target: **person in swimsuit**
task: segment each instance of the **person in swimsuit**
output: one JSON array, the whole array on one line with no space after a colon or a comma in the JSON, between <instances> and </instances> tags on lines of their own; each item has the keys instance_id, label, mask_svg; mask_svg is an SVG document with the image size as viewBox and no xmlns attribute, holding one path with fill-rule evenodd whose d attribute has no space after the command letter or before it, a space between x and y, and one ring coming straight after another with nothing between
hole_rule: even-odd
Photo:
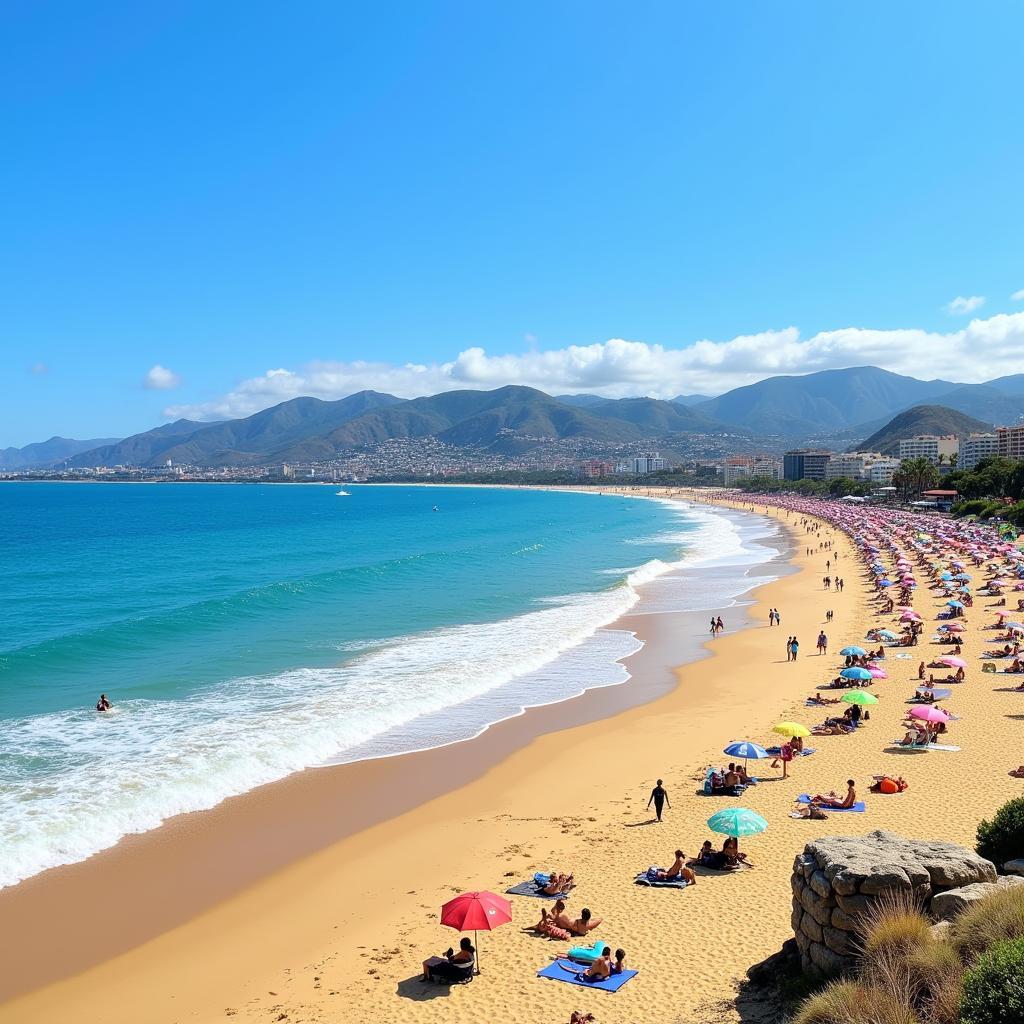
<instances>
[{"instance_id":1,"label":"person in swimsuit","mask_svg":"<svg viewBox=\"0 0 1024 1024\"><path fill-rule=\"evenodd\" d=\"M593 918L591 912L588 908L583 908L578 919L572 921L566 926L568 931L577 936L584 936L603 922L603 918Z\"/></svg>"},{"instance_id":2,"label":"person in swimsuit","mask_svg":"<svg viewBox=\"0 0 1024 1024\"><path fill-rule=\"evenodd\" d=\"M663 788L663 779L658 779L655 788L652 790L647 807L649 809L653 801L656 814L656 820L660 823L662 820L663 807L667 806L670 810L671 806L668 800L667 791Z\"/></svg>"},{"instance_id":3,"label":"person in swimsuit","mask_svg":"<svg viewBox=\"0 0 1024 1024\"><path fill-rule=\"evenodd\" d=\"M111 703L105 694L101 694L99 700L96 705L96 712L105 712L111 708Z\"/></svg>"},{"instance_id":4,"label":"person in swimsuit","mask_svg":"<svg viewBox=\"0 0 1024 1024\"><path fill-rule=\"evenodd\" d=\"M689 868L685 866L685 855L682 850L675 850L675 859L671 867L666 870L660 870L656 872L657 879L661 881L671 881L679 879L687 882L691 884L696 884L696 877L693 871Z\"/></svg>"},{"instance_id":5,"label":"person in swimsuit","mask_svg":"<svg viewBox=\"0 0 1024 1024\"><path fill-rule=\"evenodd\" d=\"M847 780L848 789L845 797L840 798L834 791L826 796L816 795L812 800L812 804L823 807L842 810L853 807L857 800L854 780Z\"/></svg>"}]
</instances>

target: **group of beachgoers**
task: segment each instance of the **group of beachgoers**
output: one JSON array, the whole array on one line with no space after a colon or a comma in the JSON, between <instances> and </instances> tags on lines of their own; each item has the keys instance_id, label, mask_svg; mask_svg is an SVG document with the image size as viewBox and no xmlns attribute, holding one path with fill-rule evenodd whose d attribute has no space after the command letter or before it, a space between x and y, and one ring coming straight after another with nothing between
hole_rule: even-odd
<instances>
[{"instance_id":1,"label":"group of beachgoers","mask_svg":"<svg viewBox=\"0 0 1024 1024\"><path fill-rule=\"evenodd\" d=\"M886 676L887 649L913 647L924 642L926 623L913 601L924 594L944 602L935 617L933 644L939 653L917 665L917 687L904 722L905 733L893 745L955 751L956 747L937 745L956 719L943 705L953 691L939 689L936 683L964 684L968 673L960 656L967 611L974 607L976 594L996 598L991 608L1006 608L1005 588L1024 590L1024 552L989 526L888 509L853 508L841 502L785 495L764 497L759 504L773 506L801 524L813 540L805 549L810 556L825 554L824 591L843 593L846 580L832 573L841 557L828 530L843 531L855 543L857 566L844 559L844 573L861 578L879 616L893 616L891 627L873 626L864 637L865 648L844 648L842 666L835 677L805 699L808 706L827 706L844 701L847 707L807 731L816 736L854 735L870 718L868 695L826 696L821 690L867 687ZM669 866L648 868L649 884L696 885L700 871L734 871L752 864L734 837L727 837L719 848L706 839L693 858L677 847ZM550 870L536 894L557 897L552 907L543 909L532 931L561 941L586 936L604 922L587 908L570 915L563 897L576 884L572 874ZM990 629L998 633L982 670L1024 674L1024 625L1010 620L1010 612L1000 611ZM821 819L836 811L863 810L855 778L836 790L799 798L791 817ZM704 791L714 795L737 795L759 781L736 761L706 770ZM424 963L424 978L456 979L473 970L475 951L467 938L458 948ZM625 950L594 944L590 963L578 968L581 979L604 980L625 969ZM791 735L775 751L771 766L788 778L790 764L805 752L801 735ZM900 774L876 774L868 787L873 794L897 795L909 786ZM658 778L647 802L659 824L671 805L663 780ZM800 640L794 634L786 640L787 661L797 661ZM816 641L818 656L827 657L831 641L823 628ZM780 610L772 606L767 616L770 627L781 626ZM710 632L716 636L725 628L720 615L710 619ZM984 579L972 596L969 569ZM592 1020L592 1015L575 1012L571 1024ZM1009 771L1010 776L1024 779L1024 764ZM1024 596L1015 603L1024 618ZM826 610L826 624L833 620L832 609ZM929 669L946 670L938 678Z\"/></svg>"}]
</instances>

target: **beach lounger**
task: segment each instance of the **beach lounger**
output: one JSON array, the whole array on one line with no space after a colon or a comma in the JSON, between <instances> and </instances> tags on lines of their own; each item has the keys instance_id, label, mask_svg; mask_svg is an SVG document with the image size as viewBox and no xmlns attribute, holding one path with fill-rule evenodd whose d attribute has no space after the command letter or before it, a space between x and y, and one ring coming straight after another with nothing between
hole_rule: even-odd
<instances>
[{"instance_id":1,"label":"beach lounger","mask_svg":"<svg viewBox=\"0 0 1024 1024\"><path fill-rule=\"evenodd\" d=\"M620 974L614 974L607 979L599 981L593 981L582 978L577 972L581 970L579 966L568 960L558 960L539 971L537 976L580 986L584 988L601 990L614 993L639 973L635 970L625 970Z\"/></svg>"},{"instance_id":2,"label":"beach lounger","mask_svg":"<svg viewBox=\"0 0 1024 1024\"><path fill-rule=\"evenodd\" d=\"M669 880L662 880L652 879L646 872L636 875L635 884L652 887L683 889L689 884L686 880L680 878Z\"/></svg>"},{"instance_id":3,"label":"beach lounger","mask_svg":"<svg viewBox=\"0 0 1024 1024\"><path fill-rule=\"evenodd\" d=\"M864 812L866 808L864 801L857 801L854 805L848 808L842 808L831 806L821 806L826 813L833 812ZM796 798L796 802L803 804L809 804L813 801L809 794L801 794Z\"/></svg>"}]
</instances>

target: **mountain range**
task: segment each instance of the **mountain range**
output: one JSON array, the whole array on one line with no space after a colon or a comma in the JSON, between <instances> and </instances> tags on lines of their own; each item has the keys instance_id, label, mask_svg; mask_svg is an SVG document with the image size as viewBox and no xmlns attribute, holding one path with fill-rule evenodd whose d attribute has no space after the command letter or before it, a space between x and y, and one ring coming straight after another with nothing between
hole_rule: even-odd
<instances>
[{"instance_id":1,"label":"mountain range","mask_svg":"<svg viewBox=\"0 0 1024 1024\"><path fill-rule=\"evenodd\" d=\"M247 417L214 423L181 419L119 441L73 441L55 438L40 445L3 451L0 469L29 468L67 462L72 467L127 465L157 467L167 462L225 467L322 460L357 447L402 439L434 438L453 446L488 450L495 454L516 455L553 439L583 439L608 447L694 435L738 435L759 448L758 440L798 444L811 442L842 448L886 426L894 416L919 406L942 407L971 418L971 430L1018 421L1024 414L1024 373L970 385L943 380L923 381L870 366L769 378L713 398L691 393L668 401L646 398L609 399L591 394L551 396L528 387L508 386L492 391L452 391L410 400L367 390L333 402L302 396ZM934 412L914 423L945 421Z\"/></svg>"}]
</instances>

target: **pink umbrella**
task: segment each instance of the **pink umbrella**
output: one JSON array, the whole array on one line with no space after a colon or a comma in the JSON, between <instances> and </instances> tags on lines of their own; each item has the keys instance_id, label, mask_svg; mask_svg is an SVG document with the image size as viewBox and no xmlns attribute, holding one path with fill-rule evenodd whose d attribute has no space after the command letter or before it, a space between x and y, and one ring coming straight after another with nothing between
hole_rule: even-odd
<instances>
[{"instance_id":1,"label":"pink umbrella","mask_svg":"<svg viewBox=\"0 0 1024 1024\"><path fill-rule=\"evenodd\" d=\"M886 672L880 668L871 666L868 670L873 679L884 679L888 678Z\"/></svg>"},{"instance_id":2,"label":"pink umbrella","mask_svg":"<svg viewBox=\"0 0 1024 1024\"><path fill-rule=\"evenodd\" d=\"M944 656L939 659L939 663L943 664L950 667L961 668L966 668L966 662L961 658L953 656Z\"/></svg>"},{"instance_id":3,"label":"pink umbrella","mask_svg":"<svg viewBox=\"0 0 1024 1024\"><path fill-rule=\"evenodd\" d=\"M959 624L954 623L954 624L947 625L941 628L948 632L955 632L959 633L965 631L965 627Z\"/></svg>"},{"instance_id":4,"label":"pink umbrella","mask_svg":"<svg viewBox=\"0 0 1024 1024\"><path fill-rule=\"evenodd\" d=\"M946 723L950 721L949 717L940 709L930 706L924 706L911 709L910 715L915 718L929 722L936 723Z\"/></svg>"},{"instance_id":5,"label":"pink umbrella","mask_svg":"<svg viewBox=\"0 0 1024 1024\"><path fill-rule=\"evenodd\" d=\"M920 621L921 617L918 613L907 611L900 616L900 621L908 622L911 621Z\"/></svg>"}]
</instances>

